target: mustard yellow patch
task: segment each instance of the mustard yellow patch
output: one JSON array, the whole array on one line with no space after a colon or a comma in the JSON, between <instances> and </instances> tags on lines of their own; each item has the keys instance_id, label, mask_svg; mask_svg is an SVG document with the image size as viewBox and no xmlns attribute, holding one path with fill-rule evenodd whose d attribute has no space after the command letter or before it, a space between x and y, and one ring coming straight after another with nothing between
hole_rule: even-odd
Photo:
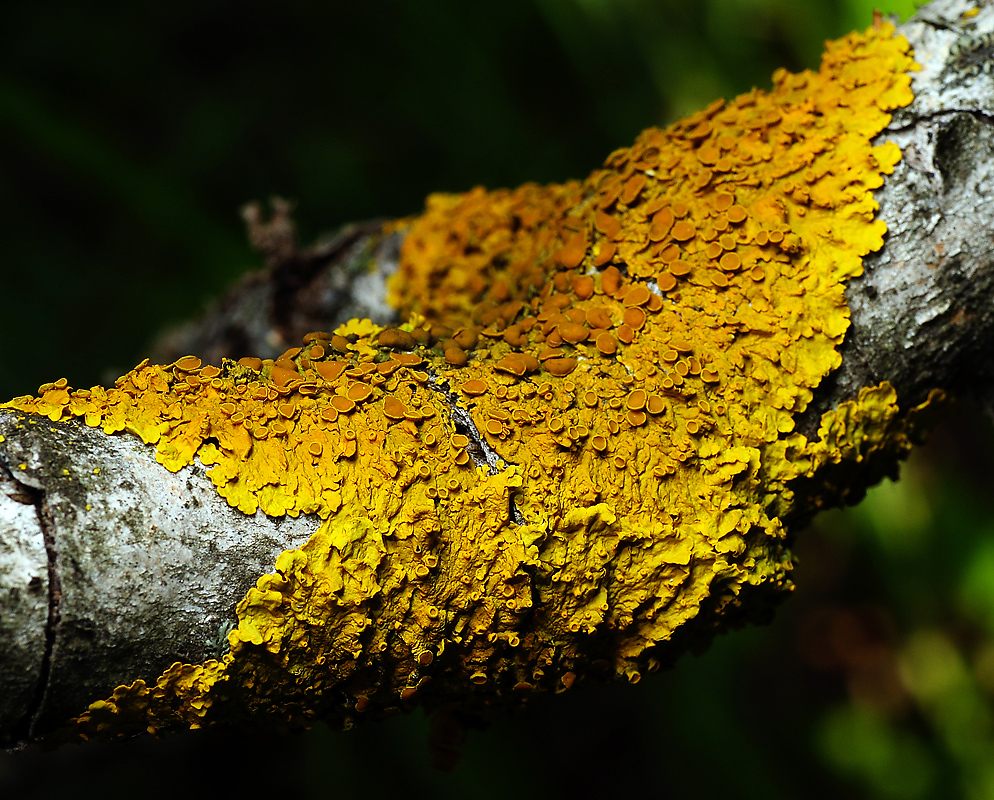
<instances>
[{"instance_id":1,"label":"mustard yellow patch","mask_svg":"<svg viewBox=\"0 0 994 800\"><path fill-rule=\"evenodd\" d=\"M843 283L860 272L862 255L881 247L885 227L871 193L901 157L894 144L870 145L895 108L911 102L908 44L886 24L830 44L818 72L776 73L773 88L718 103L666 129L648 130L581 183L430 197L424 215L395 224L407 232L391 296L410 322L390 331L356 320L332 334L315 334L274 362L247 358L219 369L188 356L167 367L141 364L112 388L73 392L61 381L6 407L135 434L156 447L161 464L175 471L200 458L222 497L245 513L316 514L318 530L302 549L285 552L240 603L227 657L201 665L174 665L153 686L139 681L92 705L75 723L83 736L263 716L287 725L454 696L481 705L569 687L578 675L619 675L635 681L693 643L791 589L783 522L842 496L814 478L906 448L911 428L887 385L868 390L823 417L817 442L793 431L820 381L840 364L839 347L849 323ZM473 428L455 424L451 401L468 413Z\"/></svg>"}]
</instances>

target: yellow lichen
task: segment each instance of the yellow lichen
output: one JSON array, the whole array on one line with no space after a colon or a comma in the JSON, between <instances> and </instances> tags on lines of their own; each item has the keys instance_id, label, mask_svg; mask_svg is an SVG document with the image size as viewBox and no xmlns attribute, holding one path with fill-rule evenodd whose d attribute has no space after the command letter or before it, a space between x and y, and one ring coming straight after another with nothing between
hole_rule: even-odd
<instances>
[{"instance_id":1,"label":"yellow lichen","mask_svg":"<svg viewBox=\"0 0 994 800\"><path fill-rule=\"evenodd\" d=\"M849 323L843 283L860 272L862 256L880 247L885 227L871 193L901 157L896 145L871 145L894 109L911 101L908 44L884 24L829 44L819 72L776 73L773 88L718 102L665 130L649 129L583 182L431 197L424 215L395 225L407 232L390 296L410 321L387 331L356 319L333 333L317 332L276 360L244 359L216 368L188 355L170 366L140 365L109 389L71 391L62 380L6 407L140 436L170 471L200 459L221 496L244 513L315 514L321 524L302 549L285 552L239 604L228 656L202 665L174 665L152 685L140 680L93 704L75 723L77 732L152 730L260 715L290 726L410 703L460 698L472 704L514 701L536 690L564 691L583 675L639 676L791 588L783 522L845 495L831 472L903 452L911 426L888 386L868 390L824 416L814 442L793 430L818 385L840 362L838 349ZM468 412L474 430L456 427L451 402Z\"/></svg>"}]
</instances>

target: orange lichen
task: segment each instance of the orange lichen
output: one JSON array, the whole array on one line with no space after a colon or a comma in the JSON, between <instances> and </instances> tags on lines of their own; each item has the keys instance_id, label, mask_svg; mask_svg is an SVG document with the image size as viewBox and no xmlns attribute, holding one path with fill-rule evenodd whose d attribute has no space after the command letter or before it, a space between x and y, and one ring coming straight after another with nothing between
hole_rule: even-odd
<instances>
[{"instance_id":1,"label":"orange lichen","mask_svg":"<svg viewBox=\"0 0 994 800\"><path fill-rule=\"evenodd\" d=\"M904 450L909 428L888 386L870 390L823 417L817 441L793 431L820 381L841 362L838 349L849 323L843 283L861 271L861 256L880 247L885 227L871 194L901 156L894 144L871 146L893 109L911 101L908 44L886 25L830 43L819 72L776 73L773 89L718 102L665 130L649 129L583 182L430 197L424 216L396 224L407 231L390 297L410 321L396 329L354 320L333 333L316 332L275 361L248 359L207 368L191 355L165 367L141 364L111 388L72 392L64 383L42 386L38 398L18 398L7 407L139 435L171 471L200 459L221 496L245 513L314 514L322 522L301 550L287 551L239 604L228 655L221 662L172 666L153 686L139 681L92 705L77 723L80 731L155 729L265 714L289 724L455 694L485 704L545 688L562 692L587 673L626 675L633 682L690 643L791 588L783 522L842 495L815 477Z\"/></svg>"}]
</instances>

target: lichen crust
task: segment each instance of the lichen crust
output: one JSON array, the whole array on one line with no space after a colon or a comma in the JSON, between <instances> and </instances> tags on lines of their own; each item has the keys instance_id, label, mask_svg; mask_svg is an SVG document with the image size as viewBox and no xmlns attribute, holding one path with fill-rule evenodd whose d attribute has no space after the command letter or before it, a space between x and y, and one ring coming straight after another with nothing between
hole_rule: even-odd
<instances>
[{"instance_id":1,"label":"lichen crust","mask_svg":"<svg viewBox=\"0 0 994 800\"><path fill-rule=\"evenodd\" d=\"M896 108L911 102L909 47L887 23L828 44L819 71L774 74L772 89L717 102L668 128L647 130L582 182L430 197L423 215L394 224L406 234L390 296L409 321L390 330L356 319L332 333L315 333L274 361L247 358L212 367L189 355L166 367L142 363L110 388L73 391L62 380L3 406L140 436L170 471L200 459L221 496L244 513L315 515L317 531L300 550L286 551L240 602L227 656L201 664L175 664L153 682L139 680L92 704L70 727L76 734L121 733L253 718L292 728L423 704L459 703L474 709L522 701L538 691L564 691L582 676L640 678L723 628L762 614L792 586L785 525L844 497L846 480L822 480L905 452L918 425L887 385L867 388L823 417L816 440L794 430L820 382L840 364L839 346L850 322L843 289L886 232L872 194L901 157L895 144L872 144Z\"/></svg>"}]
</instances>

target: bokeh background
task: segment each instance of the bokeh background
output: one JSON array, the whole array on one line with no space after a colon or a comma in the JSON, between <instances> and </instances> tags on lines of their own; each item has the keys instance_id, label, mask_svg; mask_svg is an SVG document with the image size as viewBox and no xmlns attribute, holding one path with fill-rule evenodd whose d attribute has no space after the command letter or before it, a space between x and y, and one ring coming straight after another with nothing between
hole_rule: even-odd
<instances>
[{"instance_id":1,"label":"bokeh background","mask_svg":"<svg viewBox=\"0 0 994 800\"><path fill-rule=\"evenodd\" d=\"M304 241L349 221L417 212L427 192L580 177L645 127L669 122L711 100L767 85L774 67L816 67L824 40L869 24L874 5L907 18L911 0L561 0L367 0L349 3L176 1L166 4L40 2L5 6L0 36L0 396L10 397L62 376L84 387L131 367L161 327L190 316L259 260L246 246L238 206L276 194L293 200ZM994 476L991 425L966 403L907 464L901 482L879 486L857 509L826 514L798 537L797 591L769 626L725 635L708 652L633 686L587 686L471 732L458 770L447 775L428 767L427 722L419 712L341 735L322 728L280 740L241 733L192 735L0 755L0 797L198 797L234 790L284 797L432 795L439 798L604 796L787 798L994 798L994 502L986 498Z\"/></svg>"}]
</instances>

